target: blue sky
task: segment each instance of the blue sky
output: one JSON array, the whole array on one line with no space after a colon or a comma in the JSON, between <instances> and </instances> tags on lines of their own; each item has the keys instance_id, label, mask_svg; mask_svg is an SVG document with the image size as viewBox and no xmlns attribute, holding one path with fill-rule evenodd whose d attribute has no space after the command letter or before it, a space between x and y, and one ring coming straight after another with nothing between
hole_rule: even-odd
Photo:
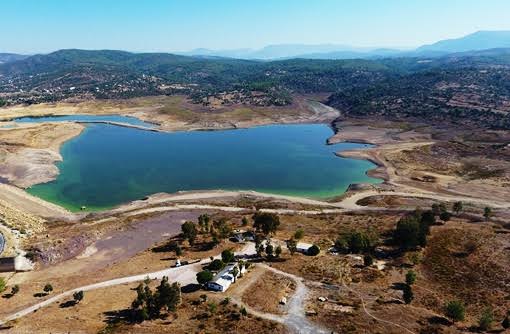
<instances>
[{"instance_id":1,"label":"blue sky","mask_svg":"<svg viewBox=\"0 0 510 334\"><path fill-rule=\"evenodd\" d=\"M133 51L181 51L197 48L226 49L239 48L257 48L272 44L298 43L303 44L318 44L327 43L360 46L395 47L412 47L442 39L458 37L479 30L510 30L510 0L251 0L35 0L1 0L0 5L0 52L37 53L66 48L103 49L119 49Z\"/></svg>"}]
</instances>

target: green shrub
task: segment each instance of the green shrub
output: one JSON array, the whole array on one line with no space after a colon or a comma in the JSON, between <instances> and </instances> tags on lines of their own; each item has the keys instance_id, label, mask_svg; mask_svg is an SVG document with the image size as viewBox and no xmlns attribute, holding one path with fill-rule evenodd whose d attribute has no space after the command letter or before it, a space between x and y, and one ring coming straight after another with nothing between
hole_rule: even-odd
<instances>
[{"instance_id":1,"label":"green shrub","mask_svg":"<svg viewBox=\"0 0 510 334\"><path fill-rule=\"evenodd\" d=\"M196 274L196 278L199 284L203 284L202 285L212 280L214 276L209 270L205 270Z\"/></svg>"},{"instance_id":2,"label":"green shrub","mask_svg":"<svg viewBox=\"0 0 510 334\"><path fill-rule=\"evenodd\" d=\"M456 301L451 301L446 304L445 309L445 315L454 321L460 321L464 320L465 316L465 308L462 302L455 300Z\"/></svg>"}]
</instances>

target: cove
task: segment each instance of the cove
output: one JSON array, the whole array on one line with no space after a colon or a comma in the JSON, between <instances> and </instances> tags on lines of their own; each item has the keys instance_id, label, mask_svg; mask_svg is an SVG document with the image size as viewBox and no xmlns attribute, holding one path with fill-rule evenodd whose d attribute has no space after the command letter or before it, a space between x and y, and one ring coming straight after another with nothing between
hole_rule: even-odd
<instances>
[{"instance_id":1,"label":"cove","mask_svg":"<svg viewBox=\"0 0 510 334\"><path fill-rule=\"evenodd\" d=\"M106 209L159 192L172 193L181 190L202 190L213 189L236 190L255 190L260 192L319 198L326 198L342 194L351 183L376 183L381 181L367 176L366 171L376 166L372 162L337 157L333 152L369 146L364 144L346 143L326 146L326 140L334 133L327 125L313 124L264 126L246 129L165 133L148 131L105 124L88 124L82 133L64 144L60 150L64 161L57 163L60 173L55 180L44 184L38 184L26 190L30 193L74 211L85 205L88 210Z\"/></svg>"}]
</instances>

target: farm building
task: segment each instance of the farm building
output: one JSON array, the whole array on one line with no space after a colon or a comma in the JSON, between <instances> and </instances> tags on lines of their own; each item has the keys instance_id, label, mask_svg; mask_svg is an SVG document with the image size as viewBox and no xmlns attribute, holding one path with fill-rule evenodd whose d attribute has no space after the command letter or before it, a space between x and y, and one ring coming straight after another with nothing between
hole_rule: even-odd
<instances>
[{"instance_id":1,"label":"farm building","mask_svg":"<svg viewBox=\"0 0 510 334\"><path fill-rule=\"evenodd\" d=\"M214 291L224 292L229 288L231 284L235 282L238 276L247 271L244 265L240 265L237 263L231 263L226 266L221 271L217 273L213 279L207 283L207 288ZM237 268L237 272L234 276L234 268Z\"/></svg>"}]
</instances>

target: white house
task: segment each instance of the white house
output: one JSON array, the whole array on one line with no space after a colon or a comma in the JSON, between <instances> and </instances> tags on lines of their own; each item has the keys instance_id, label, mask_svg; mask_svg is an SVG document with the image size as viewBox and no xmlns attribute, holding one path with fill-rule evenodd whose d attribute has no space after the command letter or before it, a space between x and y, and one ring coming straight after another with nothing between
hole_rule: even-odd
<instances>
[{"instance_id":1,"label":"white house","mask_svg":"<svg viewBox=\"0 0 510 334\"><path fill-rule=\"evenodd\" d=\"M226 265L224 269L217 273L213 279L206 284L207 288L211 290L222 292L226 291L230 286L236 280L239 275L243 274L246 270L245 265L241 266L237 263L233 263ZM234 276L234 268L238 269L236 274Z\"/></svg>"}]
</instances>

